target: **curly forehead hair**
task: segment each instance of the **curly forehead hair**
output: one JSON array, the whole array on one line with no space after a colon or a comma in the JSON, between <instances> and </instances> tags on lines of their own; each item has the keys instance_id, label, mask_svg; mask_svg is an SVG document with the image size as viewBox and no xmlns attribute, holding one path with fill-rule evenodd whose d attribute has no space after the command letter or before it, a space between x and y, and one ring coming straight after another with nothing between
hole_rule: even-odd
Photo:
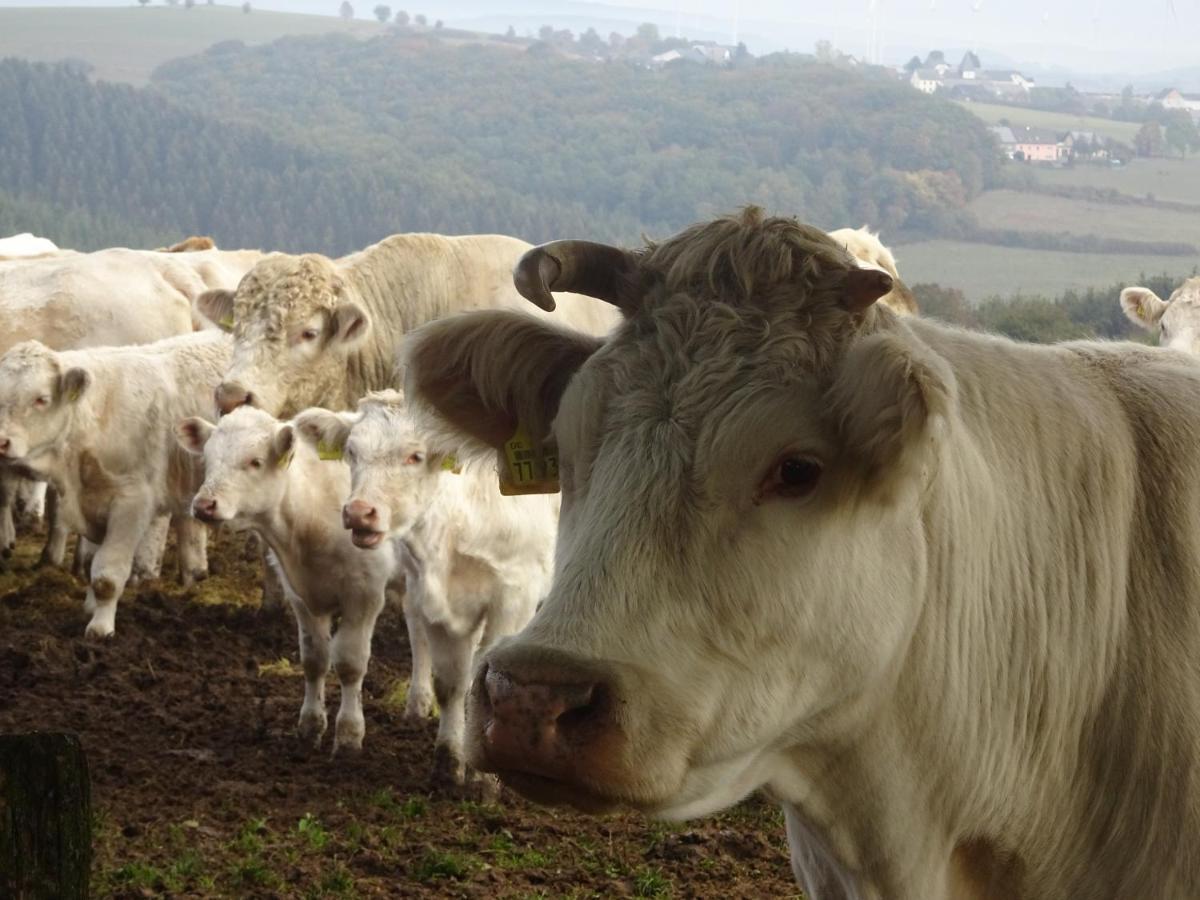
<instances>
[{"instance_id":1,"label":"curly forehead hair","mask_svg":"<svg viewBox=\"0 0 1200 900\"><path fill-rule=\"evenodd\" d=\"M29 340L14 345L6 352L2 356L7 368L11 371L18 372L28 370L38 363L51 358L53 354L49 347L36 340Z\"/></svg>"},{"instance_id":2,"label":"curly forehead hair","mask_svg":"<svg viewBox=\"0 0 1200 900\"><path fill-rule=\"evenodd\" d=\"M334 296L338 290L340 282L336 268L331 260L319 254L307 254L296 256L285 254L274 254L261 261L250 270L239 285L235 300L235 324L255 319L266 324L268 334L281 333L289 313L297 309L308 315L321 309L332 309L336 302Z\"/></svg>"},{"instance_id":3,"label":"curly forehead hair","mask_svg":"<svg viewBox=\"0 0 1200 900\"><path fill-rule=\"evenodd\" d=\"M788 217L766 217L760 207L750 206L738 213L692 226L661 242L647 242L646 248L638 253L638 265L649 290L660 285L667 295L709 296L735 306L764 306L782 291L790 297L818 296L832 289L855 264L848 252L820 230Z\"/></svg>"}]
</instances>

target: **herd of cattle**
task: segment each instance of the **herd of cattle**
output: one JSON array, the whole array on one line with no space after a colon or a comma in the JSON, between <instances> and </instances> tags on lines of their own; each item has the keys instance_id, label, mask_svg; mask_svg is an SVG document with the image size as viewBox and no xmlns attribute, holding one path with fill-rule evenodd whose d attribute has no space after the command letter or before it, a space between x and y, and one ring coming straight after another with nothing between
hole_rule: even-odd
<instances>
[{"instance_id":1,"label":"herd of cattle","mask_svg":"<svg viewBox=\"0 0 1200 900\"><path fill-rule=\"evenodd\" d=\"M360 696L375 622L389 599L403 607L413 654L407 716L423 717L440 704L435 766L461 784L471 769L495 773L530 798L600 810L624 804L667 818L708 814L762 788L784 806L795 874L810 898L1200 898L1200 359L1200 316L1200 279L1190 279L1166 303L1142 287L1124 290L1119 303L1169 349L1097 341L1034 347L921 319L888 251L866 228L828 233L751 208L635 250L570 240L535 247L505 236L396 235L344 258L219 250L198 237L166 250L61 251L26 235L0 242L0 550L9 553L22 518L46 512L45 563L62 564L70 532L87 581L87 636L113 636L118 599L131 579L156 574L172 526L185 584L206 575L205 523L253 530L297 621L306 689L298 731L319 745L326 730L324 683L331 664L342 687L333 751L360 748L366 731Z\"/></svg>"}]
</instances>

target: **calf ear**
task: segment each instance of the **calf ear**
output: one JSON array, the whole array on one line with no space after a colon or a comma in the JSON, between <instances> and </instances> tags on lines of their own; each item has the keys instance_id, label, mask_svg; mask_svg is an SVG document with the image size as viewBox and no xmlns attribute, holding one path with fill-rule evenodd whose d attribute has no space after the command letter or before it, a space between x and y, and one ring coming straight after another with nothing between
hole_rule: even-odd
<instances>
[{"instance_id":1,"label":"calf ear","mask_svg":"<svg viewBox=\"0 0 1200 900\"><path fill-rule=\"evenodd\" d=\"M235 292L227 289L214 289L206 291L198 296L194 302L196 309L223 330L232 331L234 320L234 302Z\"/></svg>"},{"instance_id":2,"label":"calf ear","mask_svg":"<svg viewBox=\"0 0 1200 900\"><path fill-rule=\"evenodd\" d=\"M1168 304L1162 300L1150 289L1138 286L1122 289L1120 296L1120 304L1127 317L1134 323L1148 330L1152 330L1156 327L1167 308Z\"/></svg>"},{"instance_id":3,"label":"calf ear","mask_svg":"<svg viewBox=\"0 0 1200 900\"><path fill-rule=\"evenodd\" d=\"M356 302L349 300L341 303L333 310L330 327L330 340L339 344L343 349L351 350L361 345L369 333L371 321L366 311Z\"/></svg>"},{"instance_id":4,"label":"calf ear","mask_svg":"<svg viewBox=\"0 0 1200 900\"><path fill-rule=\"evenodd\" d=\"M337 414L321 408L312 408L302 412L294 418L293 423L301 438L316 447L321 459L341 459L351 428L350 424Z\"/></svg>"},{"instance_id":5,"label":"calf ear","mask_svg":"<svg viewBox=\"0 0 1200 900\"><path fill-rule=\"evenodd\" d=\"M406 340L403 362L406 366L406 395L419 404L433 409L453 430L490 447L501 448L521 425L533 440L539 442L547 436L566 385L581 366L603 343L601 339L549 325L526 314L504 311L478 311L441 319L413 331Z\"/></svg>"},{"instance_id":6,"label":"calf ear","mask_svg":"<svg viewBox=\"0 0 1200 900\"><path fill-rule=\"evenodd\" d=\"M893 277L881 268L860 266L850 269L847 273L842 290L842 306L851 313L861 313L893 289Z\"/></svg>"},{"instance_id":7,"label":"calf ear","mask_svg":"<svg viewBox=\"0 0 1200 900\"><path fill-rule=\"evenodd\" d=\"M177 440L181 447L191 453L198 455L202 454L204 448L216 427L201 417L192 417L181 420L176 427L176 434Z\"/></svg>"},{"instance_id":8,"label":"calf ear","mask_svg":"<svg viewBox=\"0 0 1200 900\"><path fill-rule=\"evenodd\" d=\"M286 468L290 463L294 451L295 433L292 424L283 424L276 431L273 437L271 447L271 462L281 468Z\"/></svg>"},{"instance_id":9,"label":"calf ear","mask_svg":"<svg viewBox=\"0 0 1200 900\"><path fill-rule=\"evenodd\" d=\"M59 395L64 402L73 403L78 401L91 384L91 376L86 370L79 368L71 368L61 375L59 379Z\"/></svg>"},{"instance_id":10,"label":"calf ear","mask_svg":"<svg viewBox=\"0 0 1200 900\"><path fill-rule=\"evenodd\" d=\"M912 471L922 463L939 421L949 414L955 402L955 380L947 364L926 346L890 333L877 333L858 340L849 351L830 390L830 406L839 418L838 425L847 452L862 461L872 476Z\"/></svg>"}]
</instances>

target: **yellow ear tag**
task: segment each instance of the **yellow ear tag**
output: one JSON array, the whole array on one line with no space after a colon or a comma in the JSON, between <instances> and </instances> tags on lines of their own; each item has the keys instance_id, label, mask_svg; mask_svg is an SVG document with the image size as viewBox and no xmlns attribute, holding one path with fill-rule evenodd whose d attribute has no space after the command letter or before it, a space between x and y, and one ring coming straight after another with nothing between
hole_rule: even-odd
<instances>
[{"instance_id":1,"label":"yellow ear tag","mask_svg":"<svg viewBox=\"0 0 1200 900\"><path fill-rule=\"evenodd\" d=\"M80 392L79 388L72 388L68 393L66 398L68 402L73 402L77 401L80 396Z\"/></svg>"},{"instance_id":2,"label":"yellow ear tag","mask_svg":"<svg viewBox=\"0 0 1200 900\"><path fill-rule=\"evenodd\" d=\"M285 469L289 467L294 455L294 449L290 449L280 457L277 463L278 468Z\"/></svg>"},{"instance_id":3,"label":"yellow ear tag","mask_svg":"<svg viewBox=\"0 0 1200 900\"><path fill-rule=\"evenodd\" d=\"M234 325L234 320L231 314L219 320L218 324L221 328L232 329Z\"/></svg>"},{"instance_id":4,"label":"yellow ear tag","mask_svg":"<svg viewBox=\"0 0 1200 900\"><path fill-rule=\"evenodd\" d=\"M505 443L499 468L501 494L508 496L516 495L557 493L559 489L557 452L552 446L544 445L538 450L523 425L519 425L512 437Z\"/></svg>"},{"instance_id":5,"label":"yellow ear tag","mask_svg":"<svg viewBox=\"0 0 1200 900\"><path fill-rule=\"evenodd\" d=\"M316 445L319 459L326 461L339 461L343 459L343 452L342 448L331 444L323 440L319 440Z\"/></svg>"},{"instance_id":6,"label":"yellow ear tag","mask_svg":"<svg viewBox=\"0 0 1200 900\"><path fill-rule=\"evenodd\" d=\"M441 465L441 470L450 472L453 474L461 474L462 468L457 459L452 453L443 458Z\"/></svg>"}]
</instances>

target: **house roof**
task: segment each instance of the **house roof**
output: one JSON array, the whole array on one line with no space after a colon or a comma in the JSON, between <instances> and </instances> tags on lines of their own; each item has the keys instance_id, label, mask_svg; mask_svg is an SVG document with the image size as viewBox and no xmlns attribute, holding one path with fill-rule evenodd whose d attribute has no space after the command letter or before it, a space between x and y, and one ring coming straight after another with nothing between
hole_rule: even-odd
<instances>
[{"instance_id":1,"label":"house roof","mask_svg":"<svg viewBox=\"0 0 1200 900\"><path fill-rule=\"evenodd\" d=\"M960 70L978 70L982 68L979 57L973 51L967 51L964 55L960 64Z\"/></svg>"},{"instance_id":2,"label":"house roof","mask_svg":"<svg viewBox=\"0 0 1200 900\"><path fill-rule=\"evenodd\" d=\"M1058 144L1061 139L1059 133L1050 129L1026 127L1018 127L1013 129L1016 144Z\"/></svg>"}]
</instances>

